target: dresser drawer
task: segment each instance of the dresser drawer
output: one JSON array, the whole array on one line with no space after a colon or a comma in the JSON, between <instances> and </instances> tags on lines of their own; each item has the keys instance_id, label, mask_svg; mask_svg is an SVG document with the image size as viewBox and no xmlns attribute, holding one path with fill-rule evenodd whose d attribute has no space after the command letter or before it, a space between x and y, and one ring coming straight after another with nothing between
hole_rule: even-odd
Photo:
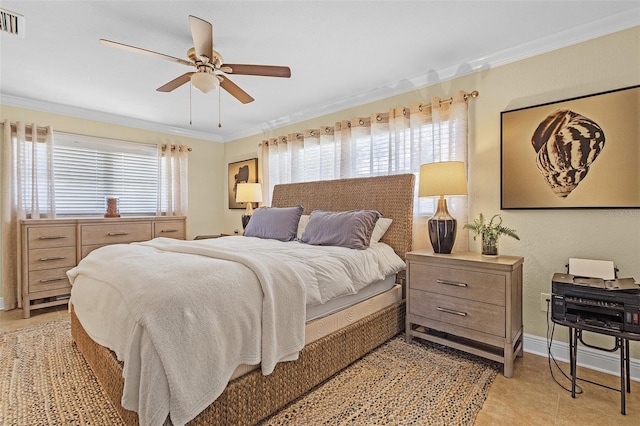
<instances>
[{"instance_id":1,"label":"dresser drawer","mask_svg":"<svg viewBox=\"0 0 640 426\"><path fill-rule=\"evenodd\" d=\"M75 247L76 243L76 227L72 225L70 226L59 226L37 227L32 227L28 228L28 249L49 248L71 246Z\"/></svg>"},{"instance_id":2,"label":"dresser drawer","mask_svg":"<svg viewBox=\"0 0 640 426\"><path fill-rule=\"evenodd\" d=\"M81 225L81 236L82 246L91 245L103 245L144 241L151 239L152 233L152 225L150 221L149 222L133 223L93 224Z\"/></svg>"},{"instance_id":3,"label":"dresser drawer","mask_svg":"<svg viewBox=\"0 0 640 426\"><path fill-rule=\"evenodd\" d=\"M475 271L414 263L410 263L410 283L411 289L417 289L472 300L504 306L506 281L505 276Z\"/></svg>"},{"instance_id":4,"label":"dresser drawer","mask_svg":"<svg viewBox=\"0 0 640 426\"><path fill-rule=\"evenodd\" d=\"M29 294L56 289L70 289L71 286L66 273L71 268L66 267L62 268L50 269L29 272Z\"/></svg>"},{"instance_id":5,"label":"dresser drawer","mask_svg":"<svg viewBox=\"0 0 640 426\"><path fill-rule=\"evenodd\" d=\"M97 249L103 247L110 245L105 243L105 244L85 245L84 244L81 248L81 259L85 258L88 254Z\"/></svg>"},{"instance_id":6,"label":"dresser drawer","mask_svg":"<svg viewBox=\"0 0 640 426\"><path fill-rule=\"evenodd\" d=\"M185 221L155 221L154 224L153 237L166 237L180 239L186 239L185 225Z\"/></svg>"},{"instance_id":7,"label":"dresser drawer","mask_svg":"<svg viewBox=\"0 0 640 426\"><path fill-rule=\"evenodd\" d=\"M28 270L30 271L66 267L70 268L76 265L76 247L63 247L59 248L34 249L28 251Z\"/></svg>"},{"instance_id":8,"label":"dresser drawer","mask_svg":"<svg viewBox=\"0 0 640 426\"><path fill-rule=\"evenodd\" d=\"M410 316L417 315L427 319L457 326L505 338L505 307L492 304L483 303L449 296L410 289Z\"/></svg>"}]
</instances>

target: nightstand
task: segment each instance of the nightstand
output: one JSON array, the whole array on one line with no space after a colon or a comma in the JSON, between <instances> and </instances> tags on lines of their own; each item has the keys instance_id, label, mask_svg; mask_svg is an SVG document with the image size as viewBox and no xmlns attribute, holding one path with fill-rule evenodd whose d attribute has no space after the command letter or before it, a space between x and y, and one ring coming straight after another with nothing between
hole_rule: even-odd
<instances>
[{"instance_id":1,"label":"nightstand","mask_svg":"<svg viewBox=\"0 0 640 426\"><path fill-rule=\"evenodd\" d=\"M426 250L407 252L406 333L407 343L416 337L437 343L503 363L505 377L512 377L514 357L523 355L522 337L522 302L523 258L511 256L483 257L478 253L435 254Z\"/></svg>"}]
</instances>

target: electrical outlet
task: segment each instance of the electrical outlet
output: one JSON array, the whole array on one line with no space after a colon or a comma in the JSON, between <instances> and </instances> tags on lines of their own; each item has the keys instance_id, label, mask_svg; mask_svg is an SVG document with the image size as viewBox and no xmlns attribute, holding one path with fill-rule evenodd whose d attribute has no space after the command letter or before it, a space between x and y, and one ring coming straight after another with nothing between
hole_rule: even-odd
<instances>
[{"instance_id":1,"label":"electrical outlet","mask_svg":"<svg viewBox=\"0 0 640 426\"><path fill-rule=\"evenodd\" d=\"M550 295L550 294L545 293L541 293L540 298L541 307L541 311L546 312L547 312L548 304L547 300L551 300Z\"/></svg>"}]
</instances>

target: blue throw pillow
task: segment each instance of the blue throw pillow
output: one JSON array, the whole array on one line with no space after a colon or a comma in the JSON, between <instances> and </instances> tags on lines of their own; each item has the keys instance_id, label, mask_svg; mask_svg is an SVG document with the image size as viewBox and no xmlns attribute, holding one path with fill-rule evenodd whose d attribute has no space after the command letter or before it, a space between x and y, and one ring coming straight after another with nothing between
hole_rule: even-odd
<instances>
[{"instance_id":1,"label":"blue throw pillow","mask_svg":"<svg viewBox=\"0 0 640 426\"><path fill-rule=\"evenodd\" d=\"M244 236L278 240L283 241L292 241L296 239L298 224L303 211L303 206L296 206L294 207L281 208L273 207L262 207L254 211L252 216L243 233Z\"/></svg>"},{"instance_id":2,"label":"blue throw pillow","mask_svg":"<svg viewBox=\"0 0 640 426\"><path fill-rule=\"evenodd\" d=\"M304 243L315 245L322 245L337 246L358 249L365 249L369 247L371 236L376 223L381 216L378 211L368 210L357 210L342 212L334 212L318 210L314 210L309 217L309 221L305 229L301 239Z\"/></svg>"}]
</instances>

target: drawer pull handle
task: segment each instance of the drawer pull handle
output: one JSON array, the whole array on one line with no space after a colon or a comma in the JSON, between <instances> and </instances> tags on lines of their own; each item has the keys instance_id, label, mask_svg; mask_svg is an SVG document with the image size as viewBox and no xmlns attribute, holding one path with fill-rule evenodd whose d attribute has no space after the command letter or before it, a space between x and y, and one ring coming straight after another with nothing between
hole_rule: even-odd
<instances>
[{"instance_id":1,"label":"drawer pull handle","mask_svg":"<svg viewBox=\"0 0 640 426\"><path fill-rule=\"evenodd\" d=\"M65 280L68 278L64 277L57 277L59 278L42 279L38 282L43 283L45 283L59 281Z\"/></svg>"},{"instance_id":2,"label":"drawer pull handle","mask_svg":"<svg viewBox=\"0 0 640 426\"><path fill-rule=\"evenodd\" d=\"M39 259L39 261L47 261L62 260L67 258L65 257L56 256L54 257L44 257Z\"/></svg>"},{"instance_id":3,"label":"drawer pull handle","mask_svg":"<svg viewBox=\"0 0 640 426\"><path fill-rule=\"evenodd\" d=\"M443 312L457 315L465 317L467 316L467 313L453 310L437 306L436 309L437 310L441 312Z\"/></svg>"},{"instance_id":4,"label":"drawer pull handle","mask_svg":"<svg viewBox=\"0 0 640 426\"><path fill-rule=\"evenodd\" d=\"M466 287L469 285L465 283L464 283L448 281L440 279L437 279L436 281L437 283L447 285L461 287Z\"/></svg>"},{"instance_id":5,"label":"drawer pull handle","mask_svg":"<svg viewBox=\"0 0 640 426\"><path fill-rule=\"evenodd\" d=\"M48 240L61 239L68 238L65 236L42 236L38 238L41 240Z\"/></svg>"},{"instance_id":6,"label":"drawer pull handle","mask_svg":"<svg viewBox=\"0 0 640 426\"><path fill-rule=\"evenodd\" d=\"M172 233L177 232L180 230L176 229L163 229L159 232L164 233Z\"/></svg>"},{"instance_id":7,"label":"drawer pull handle","mask_svg":"<svg viewBox=\"0 0 640 426\"><path fill-rule=\"evenodd\" d=\"M129 233L127 232L110 232L106 235L111 236L120 236L129 235Z\"/></svg>"}]
</instances>

